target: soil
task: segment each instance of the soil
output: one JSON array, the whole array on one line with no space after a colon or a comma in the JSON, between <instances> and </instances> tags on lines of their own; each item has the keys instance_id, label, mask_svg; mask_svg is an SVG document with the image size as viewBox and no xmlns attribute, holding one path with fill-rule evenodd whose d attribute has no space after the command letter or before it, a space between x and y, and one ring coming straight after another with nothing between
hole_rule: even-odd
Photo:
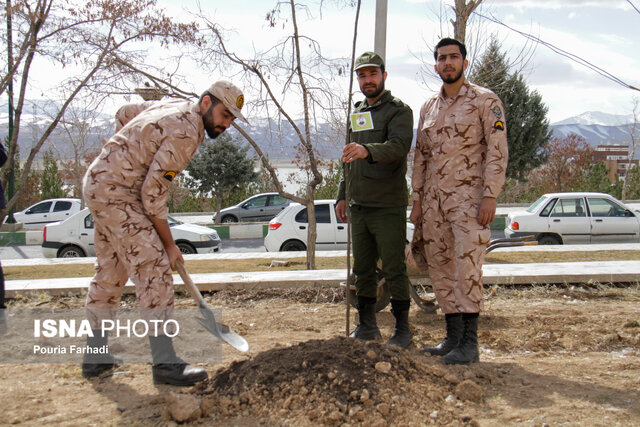
<instances>
[{"instance_id":1,"label":"soil","mask_svg":"<svg viewBox=\"0 0 640 427\"><path fill-rule=\"evenodd\" d=\"M443 337L444 323L442 314L427 314L412 306L410 320L414 334L414 345L406 350L389 347L382 341L368 343L345 338L345 305L340 291L333 289L226 291L207 296L209 304L222 310L224 321L247 339L251 347L247 355L224 346L222 364L207 366L210 380L190 388L152 385L150 365L123 364L112 376L85 381L78 365L0 365L1 424L106 425L244 425L416 425L621 426L640 425L640 286L557 287L494 287L486 292L485 310L479 321L480 362L469 366L445 366L441 358L422 355L420 348L437 343ZM388 307L376 315L385 340L391 335L394 319ZM47 305L81 306L82 298L50 300ZM42 306L42 301L14 300L12 307ZM188 299L178 298L177 305L186 307L193 303Z\"/></svg>"}]
</instances>

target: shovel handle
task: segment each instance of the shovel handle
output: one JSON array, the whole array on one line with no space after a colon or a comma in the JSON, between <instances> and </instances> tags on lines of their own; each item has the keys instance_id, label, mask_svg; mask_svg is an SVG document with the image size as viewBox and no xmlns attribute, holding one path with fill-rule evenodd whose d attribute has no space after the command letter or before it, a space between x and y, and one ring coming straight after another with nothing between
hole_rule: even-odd
<instances>
[{"instance_id":1,"label":"shovel handle","mask_svg":"<svg viewBox=\"0 0 640 427\"><path fill-rule=\"evenodd\" d=\"M192 297L199 303L203 301L203 297L198 289L187 272L182 262L177 260L175 263L175 267Z\"/></svg>"}]
</instances>

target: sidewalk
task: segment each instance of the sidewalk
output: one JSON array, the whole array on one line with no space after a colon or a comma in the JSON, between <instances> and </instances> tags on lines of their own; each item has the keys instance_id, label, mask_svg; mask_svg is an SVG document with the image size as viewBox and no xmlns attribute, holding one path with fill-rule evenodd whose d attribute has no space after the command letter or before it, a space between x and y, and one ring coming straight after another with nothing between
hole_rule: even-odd
<instances>
[{"instance_id":1,"label":"sidewalk","mask_svg":"<svg viewBox=\"0 0 640 427\"><path fill-rule=\"evenodd\" d=\"M483 281L485 285L500 284L506 285L521 284L640 282L640 261L633 261L611 261L511 264L486 264L483 268ZM244 289L308 287L337 287L346 280L346 269L334 269L330 270L310 270L195 274L191 277L202 291L214 291L226 289ZM5 283L7 296L11 298L20 293L37 291L60 295L79 294L89 286L90 277L70 278L25 280L10 280ZM497 251L522 252L551 251L640 250L640 244L624 244L620 245L578 245L556 246L533 246L495 249ZM185 256L185 260L210 259L284 259L305 256L305 252L292 252L266 253L255 253L214 254ZM95 258L83 259L51 259L9 260L2 262L4 266L24 266L70 264L85 264L94 262ZM345 256L345 251L322 251L316 253L316 257L338 257ZM125 287L124 293L134 293L134 285L129 281ZM184 284L178 275L173 275L177 290Z\"/></svg>"}]
</instances>

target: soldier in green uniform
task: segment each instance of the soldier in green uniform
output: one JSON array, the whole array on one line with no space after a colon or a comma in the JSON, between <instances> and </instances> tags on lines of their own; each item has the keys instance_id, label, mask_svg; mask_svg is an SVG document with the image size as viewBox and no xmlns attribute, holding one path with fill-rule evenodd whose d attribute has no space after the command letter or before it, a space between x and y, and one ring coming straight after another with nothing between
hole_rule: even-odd
<instances>
[{"instance_id":1,"label":"soldier in green uniform","mask_svg":"<svg viewBox=\"0 0 640 427\"><path fill-rule=\"evenodd\" d=\"M406 177L407 159L413 136L413 116L410 107L385 89L386 74L384 61L381 56L373 52L366 52L357 58L355 66L359 86L366 99L357 103L348 128L350 144L345 145L341 159L348 169L349 203L354 262L353 269L358 302L359 324L350 337L366 340L374 340L381 336L375 317L377 286L376 264L379 258L382 262L382 272L390 287L392 310L396 323L394 334L387 343L404 348L410 344L412 336L408 321L410 302L410 285L406 271L404 250L406 242L406 212L408 201ZM340 221L347 222L344 178L339 187L336 211Z\"/></svg>"}]
</instances>

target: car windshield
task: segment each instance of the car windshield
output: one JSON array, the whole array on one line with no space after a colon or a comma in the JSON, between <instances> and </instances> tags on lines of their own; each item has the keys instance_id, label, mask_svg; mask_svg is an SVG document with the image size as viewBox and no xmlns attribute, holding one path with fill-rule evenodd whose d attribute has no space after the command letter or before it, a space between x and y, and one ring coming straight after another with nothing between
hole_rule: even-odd
<instances>
[{"instance_id":1,"label":"car windshield","mask_svg":"<svg viewBox=\"0 0 640 427\"><path fill-rule=\"evenodd\" d=\"M167 219L169 226L171 226L181 224L181 222L169 216L168 215Z\"/></svg>"},{"instance_id":2,"label":"car windshield","mask_svg":"<svg viewBox=\"0 0 640 427\"><path fill-rule=\"evenodd\" d=\"M546 196L542 196L526 209L526 211L530 213L534 213L538 208L540 206L545 203L548 199L548 197Z\"/></svg>"}]
</instances>

